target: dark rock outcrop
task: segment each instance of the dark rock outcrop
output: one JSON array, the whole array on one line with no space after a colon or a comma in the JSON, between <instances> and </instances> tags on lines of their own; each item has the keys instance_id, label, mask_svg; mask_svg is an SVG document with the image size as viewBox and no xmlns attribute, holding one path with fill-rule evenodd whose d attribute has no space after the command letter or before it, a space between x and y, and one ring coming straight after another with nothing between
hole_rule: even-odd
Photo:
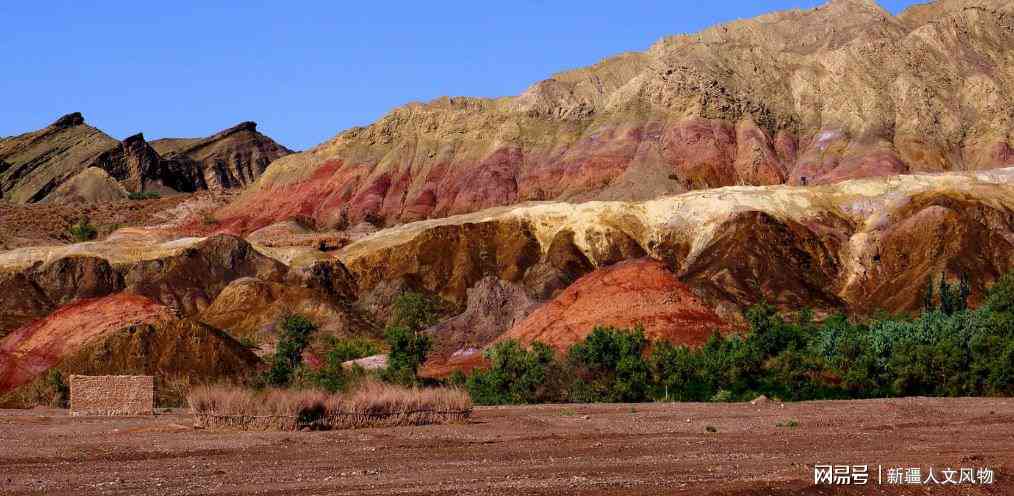
<instances>
[{"instance_id":1,"label":"dark rock outcrop","mask_svg":"<svg viewBox=\"0 0 1014 496\"><path fill-rule=\"evenodd\" d=\"M232 236L220 235L205 240L196 246L187 248L180 254L154 260L137 262L124 269L124 283L128 292L144 296L168 306L185 315L194 315L208 307L222 289L234 280L246 277L255 277L265 281L282 282L288 269L281 263L258 253L244 240Z\"/></svg>"},{"instance_id":2,"label":"dark rock outcrop","mask_svg":"<svg viewBox=\"0 0 1014 496\"><path fill-rule=\"evenodd\" d=\"M61 306L82 299L102 297L122 290L124 286L123 277L105 259L86 256L71 256L61 258L35 268L29 272L29 276L54 306Z\"/></svg>"},{"instance_id":3,"label":"dark rock outcrop","mask_svg":"<svg viewBox=\"0 0 1014 496\"><path fill-rule=\"evenodd\" d=\"M162 159L158 154L145 140L143 134L138 133L125 139L116 147L99 156L95 161L94 165L104 170L112 177L119 181L128 191L137 192L152 188L150 183L161 179L162 173Z\"/></svg>"},{"instance_id":4,"label":"dark rock outcrop","mask_svg":"<svg viewBox=\"0 0 1014 496\"><path fill-rule=\"evenodd\" d=\"M177 180L176 185L183 191L192 191L196 189L225 189L245 186L255 182L271 162L293 152L257 131L255 122L244 122L207 138L199 139L158 139L151 143L165 159L167 174ZM188 186L184 181L192 181Z\"/></svg>"},{"instance_id":5,"label":"dark rock outcrop","mask_svg":"<svg viewBox=\"0 0 1014 496\"><path fill-rule=\"evenodd\" d=\"M46 128L17 136L0 139L0 158L6 165L0 169L0 198L16 203L27 203L41 201L61 184L94 164L99 157L118 146L118 142L99 130L85 124L81 113L72 113L62 117Z\"/></svg>"},{"instance_id":6,"label":"dark rock outcrop","mask_svg":"<svg viewBox=\"0 0 1014 496\"><path fill-rule=\"evenodd\" d=\"M538 302L530 298L523 287L517 284L503 281L491 276L483 279L467 291L467 306L463 312L425 331L434 337L434 345L430 358L439 361L446 361L456 352L470 348L481 349L526 317L538 306Z\"/></svg>"},{"instance_id":7,"label":"dark rock outcrop","mask_svg":"<svg viewBox=\"0 0 1014 496\"><path fill-rule=\"evenodd\" d=\"M0 338L15 329L34 320L41 318L53 311L55 307L52 302L38 286L28 277L24 274L19 272L0 272Z\"/></svg>"},{"instance_id":8,"label":"dark rock outcrop","mask_svg":"<svg viewBox=\"0 0 1014 496\"><path fill-rule=\"evenodd\" d=\"M681 279L714 300L724 303L732 314L738 314L741 308L764 301L785 309L799 309L808 307L827 312L845 309L845 302L837 295L842 267L840 255L851 231L847 221L838 218L839 227L847 230L841 238L815 231L797 222L779 219L760 211L748 211L731 215L716 231L716 235L707 246L680 274Z\"/></svg>"},{"instance_id":9,"label":"dark rock outcrop","mask_svg":"<svg viewBox=\"0 0 1014 496\"><path fill-rule=\"evenodd\" d=\"M86 124L81 113L73 113L62 117L46 128L14 137L0 139L0 198L16 203L30 203L44 201L108 201L110 188L97 183L92 175L80 176L91 167L100 168L129 192L154 191L162 193L189 192L211 188L220 189L244 186L256 180L271 161L292 152L255 130L256 124L247 122L203 139L168 139L149 144L141 133L128 137L121 142ZM69 191L57 190L74 178L79 178L78 184Z\"/></svg>"},{"instance_id":10,"label":"dark rock outcrop","mask_svg":"<svg viewBox=\"0 0 1014 496\"><path fill-rule=\"evenodd\" d=\"M591 272L595 267L574 243L574 231L565 228L554 237L543 259L528 270L523 281L531 297L537 300L545 300L554 296L586 273Z\"/></svg>"}]
</instances>

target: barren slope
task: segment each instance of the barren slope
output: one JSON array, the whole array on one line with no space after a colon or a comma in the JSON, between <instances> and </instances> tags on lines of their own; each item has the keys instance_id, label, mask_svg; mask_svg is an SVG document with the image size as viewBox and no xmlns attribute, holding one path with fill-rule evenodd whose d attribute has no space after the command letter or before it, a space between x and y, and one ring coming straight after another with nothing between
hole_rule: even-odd
<instances>
[{"instance_id":1,"label":"barren slope","mask_svg":"<svg viewBox=\"0 0 1014 496\"><path fill-rule=\"evenodd\" d=\"M824 184L846 179L930 171L983 170L1013 163L1011 100L1014 93L1014 8L1005 0L941 0L894 17L869 0L834 0L816 9L781 12L710 28L700 33L664 38L642 53L625 54L536 83L520 96L500 99L448 98L402 106L368 127L350 129L314 149L275 161L252 191L222 214L236 230L245 232L298 215L313 218L323 226L371 218L391 223L451 215L532 200L571 199L643 200L688 190L735 185Z\"/></svg>"}]
</instances>

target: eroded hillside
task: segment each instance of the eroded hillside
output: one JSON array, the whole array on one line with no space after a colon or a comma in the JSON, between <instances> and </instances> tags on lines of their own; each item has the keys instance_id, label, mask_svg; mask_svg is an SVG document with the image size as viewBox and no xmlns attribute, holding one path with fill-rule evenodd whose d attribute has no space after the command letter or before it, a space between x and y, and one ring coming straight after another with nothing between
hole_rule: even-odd
<instances>
[{"instance_id":1,"label":"eroded hillside","mask_svg":"<svg viewBox=\"0 0 1014 496\"><path fill-rule=\"evenodd\" d=\"M823 184L849 179L924 172L991 169L1014 163L1011 141L1014 52L1014 19L1010 3L1002 0L944 0L910 9L895 18L870 0L834 0L819 8L775 13L661 40L644 52L625 54L536 83L519 96L499 99L456 97L402 106L368 127L350 129L312 150L276 161L248 195L224 213L236 230L246 232L299 214L327 227L367 219L390 224L451 215L533 200L643 200L684 191L736 185Z\"/></svg>"}]
</instances>

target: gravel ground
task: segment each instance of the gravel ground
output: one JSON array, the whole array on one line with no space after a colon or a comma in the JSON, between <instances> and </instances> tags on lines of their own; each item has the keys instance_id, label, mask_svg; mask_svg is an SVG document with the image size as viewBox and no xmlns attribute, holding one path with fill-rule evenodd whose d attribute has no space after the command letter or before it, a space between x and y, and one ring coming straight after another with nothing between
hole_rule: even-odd
<instances>
[{"instance_id":1,"label":"gravel ground","mask_svg":"<svg viewBox=\"0 0 1014 496\"><path fill-rule=\"evenodd\" d=\"M913 399L802 403L724 404L555 405L479 408L467 424L344 431L285 433L213 432L192 429L192 417L181 411L145 418L70 417L62 410L0 411L0 494L86 495L91 494L375 494L628 494L749 495L858 494L1014 494L1014 399ZM936 468L987 467L996 472L994 485L830 487L813 485L814 464L868 464L875 482L878 466Z\"/></svg>"}]
</instances>

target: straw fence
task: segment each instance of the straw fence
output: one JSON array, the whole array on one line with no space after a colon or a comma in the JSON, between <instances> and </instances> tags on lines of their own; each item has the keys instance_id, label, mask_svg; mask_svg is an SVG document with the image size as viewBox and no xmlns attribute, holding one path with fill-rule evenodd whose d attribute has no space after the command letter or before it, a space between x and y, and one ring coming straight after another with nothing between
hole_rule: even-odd
<instances>
[{"instance_id":1,"label":"straw fence","mask_svg":"<svg viewBox=\"0 0 1014 496\"><path fill-rule=\"evenodd\" d=\"M430 389L411 389L375 383L370 383L347 395L333 395L312 391L271 390L263 392L231 387L207 386L193 389L188 398L197 426L215 430L247 430L264 431L323 430L451 423L464 421L471 415L472 405L466 392L455 389L438 388Z\"/></svg>"}]
</instances>

